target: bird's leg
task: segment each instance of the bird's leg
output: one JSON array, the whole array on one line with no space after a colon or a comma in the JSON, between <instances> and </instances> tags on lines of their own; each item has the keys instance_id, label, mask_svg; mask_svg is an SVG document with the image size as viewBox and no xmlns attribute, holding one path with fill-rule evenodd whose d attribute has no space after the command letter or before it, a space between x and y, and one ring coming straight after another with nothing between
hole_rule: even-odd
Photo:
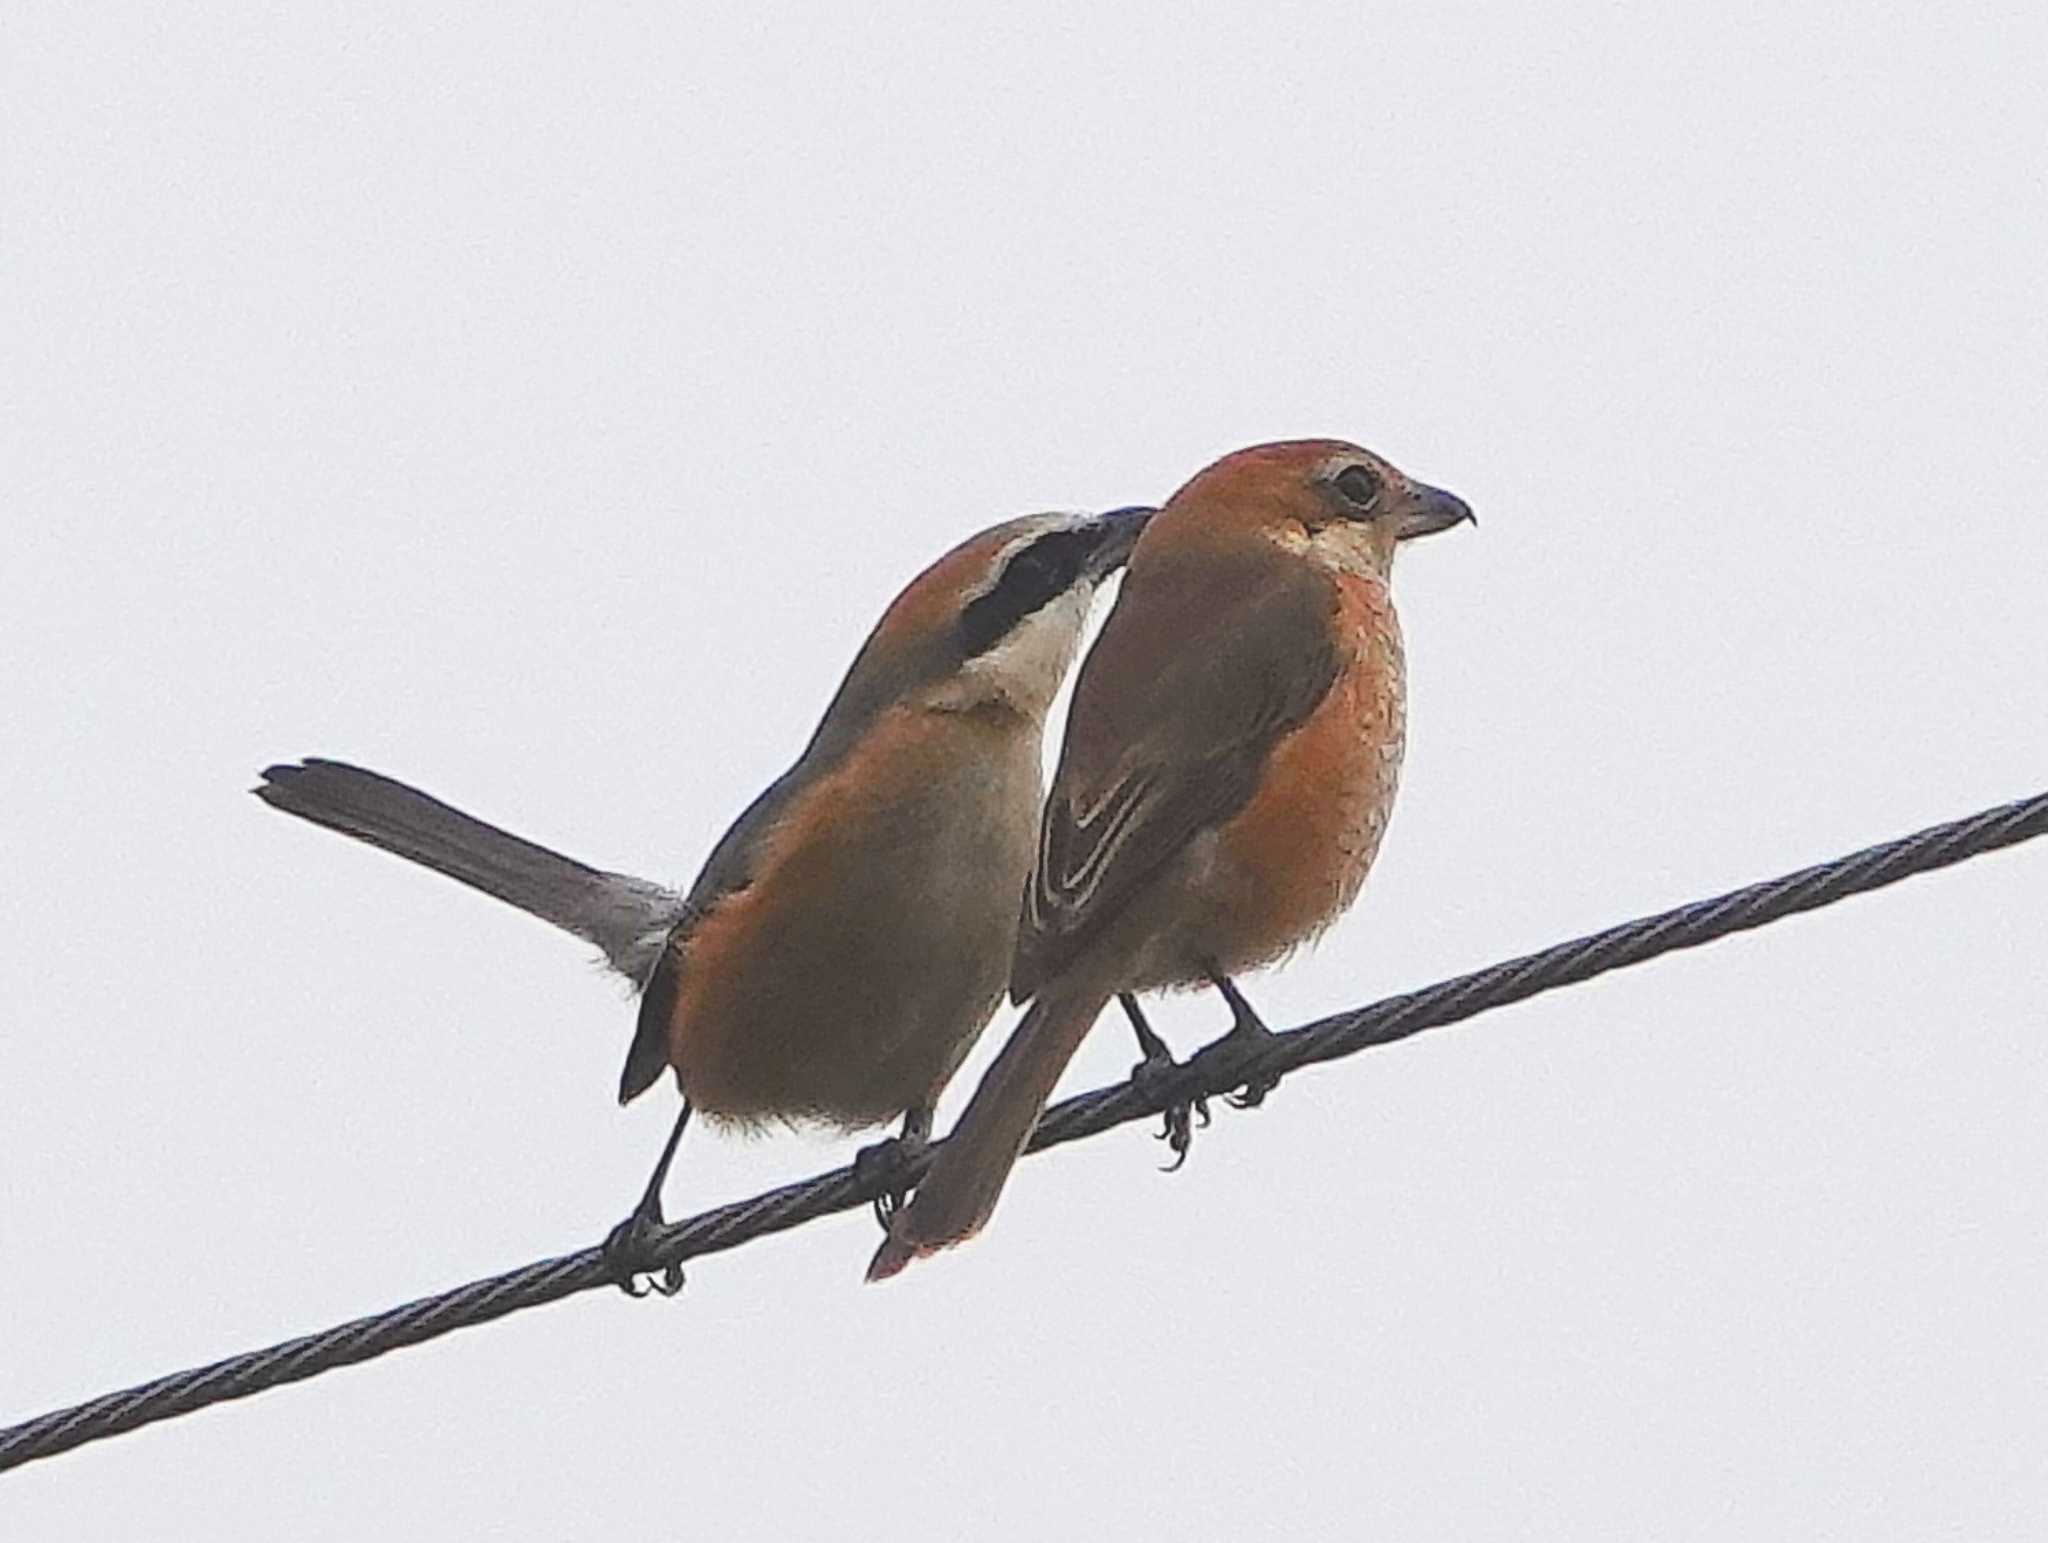
<instances>
[{"instance_id":1,"label":"bird's leg","mask_svg":"<svg viewBox=\"0 0 2048 1543\"><path fill-rule=\"evenodd\" d=\"M1180 1070L1167 1045L1152 1028L1132 992L1119 993L1118 1000L1133 1027L1143 1059L1132 1070L1132 1081L1145 1091L1153 1090ZM1210 1115L1206 1098L1197 1097L1170 1104L1163 1112L1164 1127L1156 1138L1167 1141L1175 1157L1162 1171L1173 1172L1185 1162L1193 1140L1193 1119L1198 1113L1203 1126L1209 1125Z\"/></svg>"},{"instance_id":2,"label":"bird's leg","mask_svg":"<svg viewBox=\"0 0 2048 1543\"><path fill-rule=\"evenodd\" d=\"M687 1098L641 1198L631 1215L611 1232L602 1248L612 1281L630 1296L641 1297L652 1291L671 1297L684 1286L684 1273L680 1261L657 1266L646 1259L652 1234L664 1224L661 1192L693 1109ZM640 1276L650 1275L644 1283Z\"/></svg>"},{"instance_id":3,"label":"bird's leg","mask_svg":"<svg viewBox=\"0 0 2048 1543\"><path fill-rule=\"evenodd\" d=\"M1214 1051L1239 1057L1262 1047L1275 1037L1230 977L1219 970L1211 969L1208 977L1211 984L1222 994L1232 1011L1234 1022L1230 1033L1204 1050L1204 1055ZM1249 1078L1241 1090L1228 1096L1230 1105L1240 1109L1258 1107L1281 1079L1275 1075Z\"/></svg>"},{"instance_id":4,"label":"bird's leg","mask_svg":"<svg viewBox=\"0 0 2048 1543\"><path fill-rule=\"evenodd\" d=\"M873 1215L886 1234L895 1211L903 1204L909 1189L903 1173L910 1162L922 1154L929 1143L935 1112L929 1104L907 1110L900 1134L863 1148L856 1154L854 1168L857 1181L882 1186L872 1202Z\"/></svg>"}]
</instances>

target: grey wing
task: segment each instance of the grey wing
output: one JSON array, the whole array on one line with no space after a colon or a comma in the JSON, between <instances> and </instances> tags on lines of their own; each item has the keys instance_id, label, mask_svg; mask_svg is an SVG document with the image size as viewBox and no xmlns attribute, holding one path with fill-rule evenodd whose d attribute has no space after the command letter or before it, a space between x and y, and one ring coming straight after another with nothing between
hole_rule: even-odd
<instances>
[{"instance_id":1,"label":"grey wing","mask_svg":"<svg viewBox=\"0 0 2048 1543\"><path fill-rule=\"evenodd\" d=\"M642 994L634 1035L621 1076L618 1095L621 1105L629 1102L657 1081L668 1062L668 1038L687 958L691 921L714 907L720 899L747 887L752 881L756 860L763 838L774 829L799 786L809 779L805 761L801 760L756 797L720 838L683 903L682 913L658 946L641 978Z\"/></svg>"}]
</instances>

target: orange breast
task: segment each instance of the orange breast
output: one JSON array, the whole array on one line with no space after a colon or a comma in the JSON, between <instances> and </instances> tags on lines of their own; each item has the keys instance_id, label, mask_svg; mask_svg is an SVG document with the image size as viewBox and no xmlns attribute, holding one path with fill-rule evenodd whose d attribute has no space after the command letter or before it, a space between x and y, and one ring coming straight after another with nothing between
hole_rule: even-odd
<instances>
[{"instance_id":1,"label":"orange breast","mask_svg":"<svg viewBox=\"0 0 2048 1543\"><path fill-rule=\"evenodd\" d=\"M1405 691L1402 643L1392 602L1382 581L1345 575L1338 578L1343 657L1338 678L1310 718L1274 748L1254 798L1219 833L1220 956L1235 970L1270 961L1321 931L1355 899L1384 834L1397 787L1405 733Z\"/></svg>"}]
</instances>

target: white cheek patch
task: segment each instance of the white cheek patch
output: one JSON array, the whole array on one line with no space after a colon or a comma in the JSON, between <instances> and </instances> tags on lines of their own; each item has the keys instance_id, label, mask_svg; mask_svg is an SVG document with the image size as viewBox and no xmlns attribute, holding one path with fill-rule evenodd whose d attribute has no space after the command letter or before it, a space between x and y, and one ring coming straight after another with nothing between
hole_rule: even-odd
<instances>
[{"instance_id":1,"label":"white cheek patch","mask_svg":"<svg viewBox=\"0 0 2048 1543\"><path fill-rule=\"evenodd\" d=\"M1306 559L1332 572L1366 576L1376 576L1382 572L1382 560L1375 554L1367 526L1356 522L1340 520L1313 531L1289 519L1263 533L1267 541L1290 555Z\"/></svg>"},{"instance_id":2,"label":"white cheek patch","mask_svg":"<svg viewBox=\"0 0 2048 1543\"><path fill-rule=\"evenodd\" d=\"M1289 519L1263 532L1266 540L1283 551L1296 556L1310 555L1311 539L1306 527Z\"/></svg>"},{"instance_id":3,"label":"white cheek patch","mask_svg":"<svg viewBox=\"0 0 2048 1543\"><path fill-rule=\"evenodd\" d=\"M1375 553L1367 526L1351 521L1338 521L1315 532L1305 543L1307 555L1332 571L1363 576L1379 574L1382 568L1382 559Z\"/></svg>"}]
</instances>

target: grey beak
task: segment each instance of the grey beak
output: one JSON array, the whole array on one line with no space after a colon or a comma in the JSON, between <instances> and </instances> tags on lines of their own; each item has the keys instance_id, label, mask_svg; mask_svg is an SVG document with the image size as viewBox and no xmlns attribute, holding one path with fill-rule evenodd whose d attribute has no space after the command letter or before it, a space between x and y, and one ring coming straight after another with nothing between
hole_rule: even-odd
<instances>
[{"instance_id":1,"label":"grey beak","mask_svg":"<svg viewBox=\"0 0 2048 1543\"><path fill-rule=\"evenodd\" d=\"M1412 496L1399 517L1398 539L1407 540L1440 532L1462 523L1476 523L1476 517L1464 501L1450 492L1425 484L1414 484Z\"/></svg>"},{"instance_id":2,"label":"grey beak","mask_svg":"<svg viewBox=\"0 0 2048 1543\"><path fill-rule=\"evenodd\" d=\"M1102 534L1090 565L1104 574L1111 572L1125 563L1148 522L1158 510L1149 506L1132 506L1104 513L1096 517L1095 524Z\"/></svg>"}]
</instances>

